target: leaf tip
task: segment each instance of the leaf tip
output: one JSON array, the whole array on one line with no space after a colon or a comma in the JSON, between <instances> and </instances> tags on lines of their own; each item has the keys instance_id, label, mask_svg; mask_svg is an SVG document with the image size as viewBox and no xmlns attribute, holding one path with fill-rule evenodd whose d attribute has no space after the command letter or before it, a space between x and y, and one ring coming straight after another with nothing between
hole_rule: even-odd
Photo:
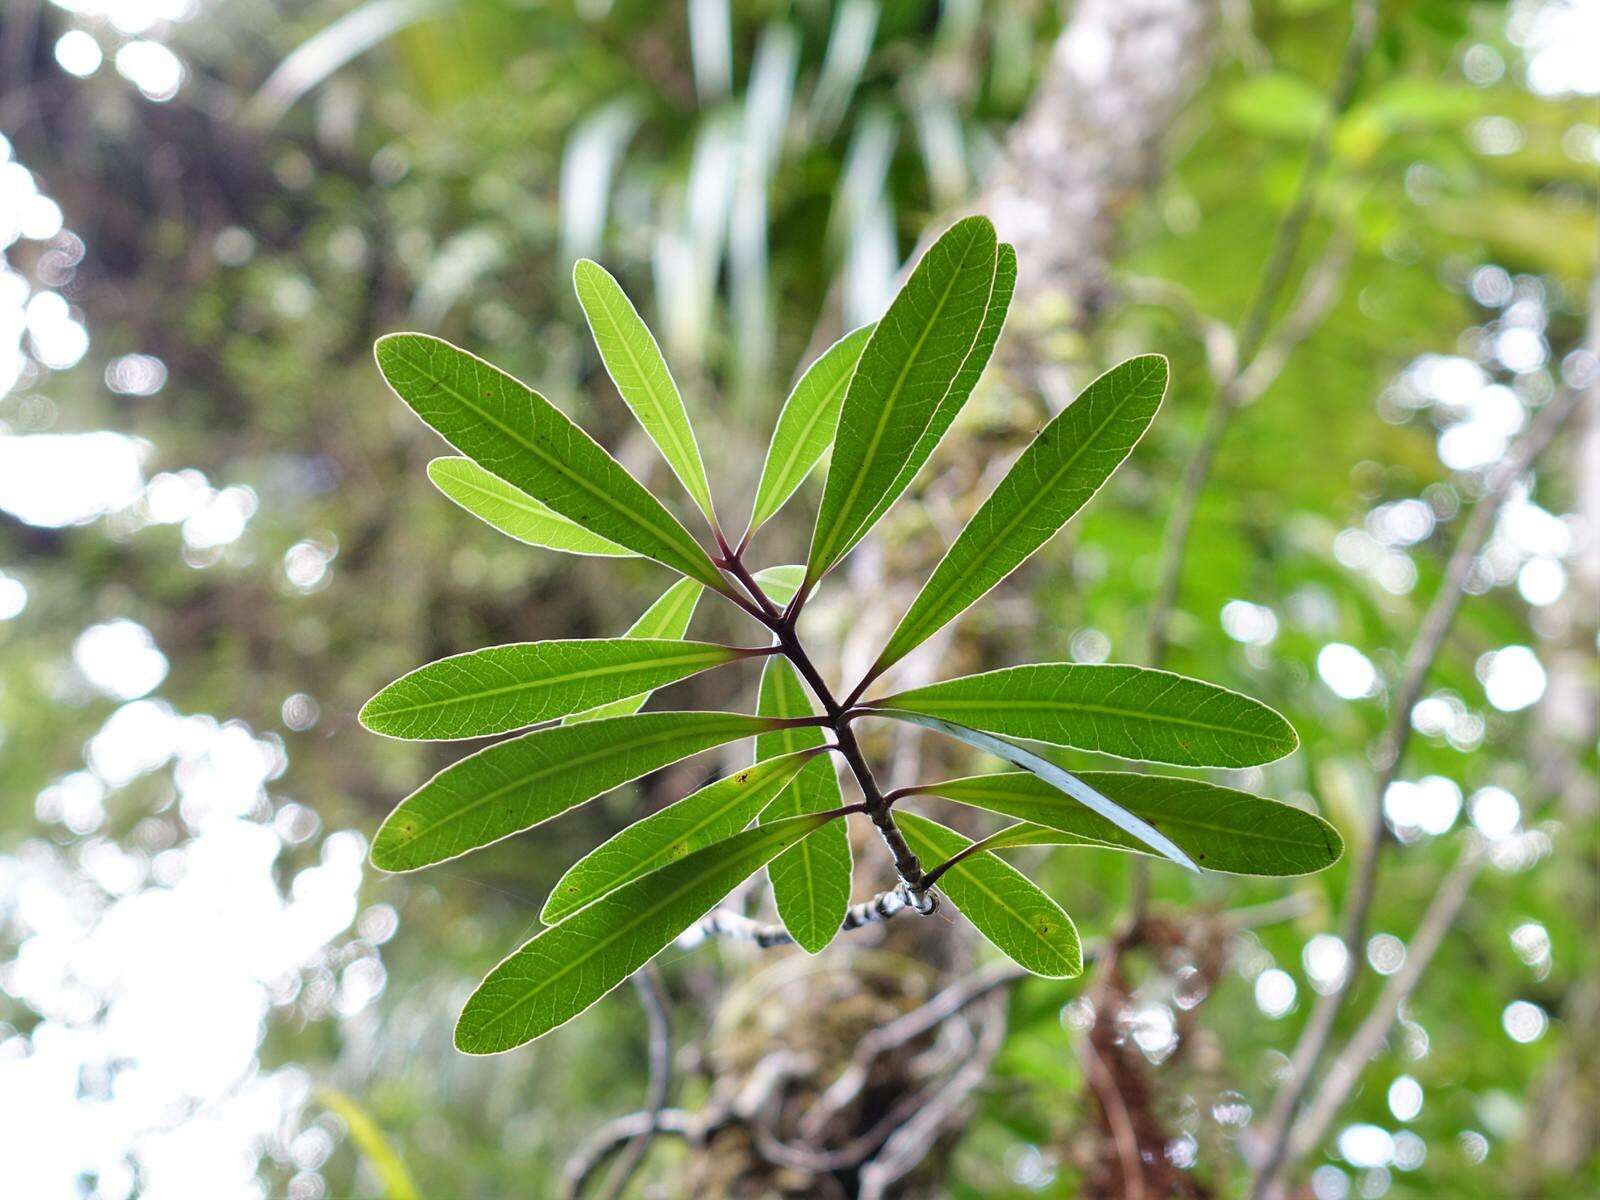
<instances>
[{"instance_id":1,"label":"leaf tip","mask_svg":"<svg viewBox=\"0 0 1600 1200\"><path fill-rule=\"evenodd\" d=\"M454 1047L460 1053L473 1056L485 1056L498 1053L510 1047L492 1047L484 1044L478 1031L473 1027L477 1022L469 1022L475 997L470 998L460 1014L454 1027L452 1039Z\"/></svg>"},{"instance_id":2,"label":"leaf tip","mask_svg":"<svg viewBox=\"0 0 1600 1200\"><path fill-rule=\"evenodd\" d=\"M375 836L368 857L373 867L391 874L407 873L429 864L415 861L411 849L416 830L414 817L403 804L388 815Z\"/></svg>"},{"instance_id":3,"label":"leaf tip","mask_svg":"<svg viewBox=\"0 0 1600 1200\"><path fill-rule=\"evenodd\" d=\"M383 712L380 703L386 689L376 694L365 703L357 713L357 719L359 724L368 731L380 735L386 732L382 725Z\"/></svg>"}]
</instances>

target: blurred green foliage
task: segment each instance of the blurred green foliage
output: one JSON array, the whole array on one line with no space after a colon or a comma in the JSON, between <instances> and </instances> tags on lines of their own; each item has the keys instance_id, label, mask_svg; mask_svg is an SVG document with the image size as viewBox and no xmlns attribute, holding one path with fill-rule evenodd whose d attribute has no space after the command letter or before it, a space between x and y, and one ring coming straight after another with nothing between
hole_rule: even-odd
<instances>
[{"instance_id":1,"label":"blurred green foliage","mask_svg":"<svg viewBox=\"0 0 1600 1200\"><path fill-rule=\"evenodd\" d=\"M1049 4L811 2L666 5L462 0L398 27L297 91L278 69L364 7L221 0L149 31L185 64L177 96L154 104L108 64L79 80L50 53L64 32L86 28L111 52L133 40L98 17L41 5L34 52L0 90L0 128L82 243L21 240L5 253L13 271L68 298L93 340L77 367L36 371L0 400L0 442L110 428L147 441L145 478L198 470L210 492L246 487L253 511L238 536L212 544L198 525L156 518L151 491L77 527L51 528L0 511L0 570L26 587L26 608L0 625L0 1044L31 1055L40 1030L99 1029L118 982L30 983L46 936L22 883L55 889L81 929L192 868L205 788L180 754L133 773L76 816L61 791L124 705L87 682L73 644L86 627L125 617L147 628L171 669L152 695L174 714L237 722L283 756L238 819L278 833L269 876L285 896L340 853L332 831L371 833L391 802L449 759L438 750L375 745L354 722L362 701L415 663L492 642L621 633L666 585L649 563L576 561L527 549L472 521L432 491L422 469L440 447L386 396L368 349L375 335L410 326L449 336L537 386L641 473L651 460L585 337L567 280L578 253L603 260L641 304L696 412L714 414L707 469L752 491L764 435L795 368L842 329L871 317L924 227L973 198L1049 60L1063 16ZM1386 696L1482 473L1440 461L1441 436L1474 416L1425 387L1427 355L1464 359L1531 409L1580 371L1595 253L1595 99L1528 88L1535 5L1422 0L1391 6L1351 110L1339 120L1296 277L1333 245L1349 247L1330 313L1235 421L1197 515L1169 664L1271 702L1302 732L1299 754L1232 783L1316 808L1351 837L1365 808ZM1386 859L1372 929L1407 939L1461 842L1474 795L1498 787L1520 799L1521 833L1507 841L1341 1120L1419 1136L1427 1157L1406 1169L1354 1165L1334 1139L1315 1160L1364 1196L1580 1196L1600 1191L1594 1136L1596 842L1593 729L1574 749L1544 704L1504 712L1485 697L1490 652L1525 644L1593 704L1593 591L1585 593L1577 445L1564 439L1518 506L1535 546L1503 526L1437 666L1402 779L1439 778L1468 804L1450 834L1409 833ZM425 879L361 878L359 918L272 986L246 1080L288 1067L357 1099L359 1111L301 1096L285 1126L252 1142L267 1195L396 1195L404 1171L422 1196L547 1195L574 1146L643 1096L644 1024L625 990L535 1049L479 1062L453 1053L448 1031L467 988L530 930L549 884L589 845L711 776L704 763L622 790L542 832ZM1097 504L959 628L939 675L1029 659L1134 660L1141 655L1162 530L1212 386L1205 347L1184 304L1146 304L1140 281L1177 285L1204 318L1233 323L1247 307L1323 110L1348 7L1322 0L1225 6L1211 76L1168 134L1168 172L1127 209L1115 295L1099 327L1047 337L1039 351L1077 383L1130 353L1170 354L1174 383L1162 418ZM1236 938L1202 1005L1186 1009L1173 963L1129 967L1141 1000L1182 1022L1184 1052L1151 1068L1206 1187L1241 1194L1240 1104L1260 1112L1313 993L1304 955L1346 886L1342 867L1295 885L1307 913ZM1082 986L1033 980L1014 994L1008 1038L970 1126L928 1195L1080 1195L1088 1100L1061 1025ZM1028 375L996 365L916 490L857 552L864 580L920 580L990 481L1050 412ZM1065 848L1039 858L1037 876L1092 938L1114 927L1128 886L1125 860ZM668 952L677 1032L691 1039L748 962L735 951ZM1195 913L1275 900L1282 885L1154 869L1154 902ZM1341 699L1317 664L1331 644L1353 646L1377 673L1373 694ZM108 388L106 370L134 352L161 360L166 383L150 395ZM1529 559L1564 562L1566 595L1530 605L1513 584ZM795 562L816 484L771 527L770 562ZM847 636L855 616L847 571L816 602L820 634ZM714 708L757 684L752 671L681 684L688 704ZM78 1103L114 1107L116 1063L88 1063ZM1273 968L1297 982L1293 1009L1269 1015L1256 985ZM1508 1033L1513 1002L1536 1004L1550 1024L1526 1044ZM1389 534L1383 506L1422 500L1421 535ZM1386 1099L1401 1074L1422 1085L1422 1110L1403 1120ZM640 1178L672 1180L686 1155L666 1142ZM337 1007L354 986L381 960L380 995ZM693 1108L710 1083L691 1063L675 1101ZM706 604L693 633L730 633L729 610ZM108 846L132 864L134 885L106 882ZM1508 350L1511 330L1532 331L1533 358ZM1364 1012L1382 981L1367 973L1352 1010ZM1576 759L1553 792L1545 768Z\"/></svg>"}]
</instances>

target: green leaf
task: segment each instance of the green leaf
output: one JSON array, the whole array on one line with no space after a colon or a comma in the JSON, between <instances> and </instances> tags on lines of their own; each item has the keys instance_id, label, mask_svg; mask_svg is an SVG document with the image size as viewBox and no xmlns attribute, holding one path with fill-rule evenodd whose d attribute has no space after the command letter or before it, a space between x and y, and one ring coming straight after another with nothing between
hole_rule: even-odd
<instances>
[{"instance_id":1,"label":"green leaf","mask_svg":"<svg viewBox=\"0 0 1600 1200\"><path fill-rule=\"evenodd\" d=\"M1280 71L1269 71L1253 75L1229 88L1224 98L1224 109L1234 123L1251 133L1296 139L1311 138L1328 118L1329 101L1322 89L1297 75Z\"/></svg>"},{"instance_id":2,"label":"green leaf","mask_svg":"<svg viewBox=\"0 0 1600 1200\"><path fill-rule=\"evenodd\" d=\"M634 552L588 531L464 457L439 457L428 464L427 474L438 490L459 506L502 533L524 543L573 554L618 557L635 557Z\"/></svg>"},{"instance_id":3,"label":"green leaf","mask_svg":"<svg viewBox=\"0 0 1600 1200\"><path fill-rule=\"evenodd\" d=\"M655 339L616 280L598 263L585 259L574 265L574 285L607 371L624 400L698 506L715 528L714 508L699 448L682 398Z\"/></svg>"},{"instance_id":4,"label":"green leaf","mask_svg":"<svg viewBox=\"0 0 1600 1200\"><path fill-rule=\"evenodd\" d=\"M1207 870L1246 875L1293 876L1317 872L1339 861L1344 842L1332 824L1302 809L1195 779L1115 772L1082 772L1079 778L1115 803L1164 832ZM1142 853L1147 849L1110 821L1066 799L1059 791L1026 771L971 777L934 784L918 790L1030 823L1002 832L990 847L1052 843L1065 834L1074 839Z\"/></svg>"},{"instance_id":5,"label":"green leaf","mask_svg":"<svg viewBox=\"0 0 1600 1200\"><path fill-rule=\"evenodd\" d=\"M526 1043L572 1019L619 984L704 915L751 873L832 817L812 816L759 826L702 849L623 886L537 935L493 969L467 1002L455 1029L456 1048L471 1054L498 1053Z\"/></svg>"},{"instance_id":6,"label":"green leaf","mask_svg":"<svg viewBox=\"0 0 1600 1200\"><path fill-rule=\"evenodd\" d=\"M847 541L845 553L865 536L912 483L970 397L990 358L1003 328L1016 282L1017 264L1015 248L1008 244L998 246L995 278L984 320L974 344L926 428L885 493Z\"/></svg>"},{"instance_id":7,"label":"green leaf","mask_svg":"<svg viewBox=\"0 0 1600 1200\"><path fill-rule=\"evenodd\" d=\"M439 338L407 332L380 337L375 348L376 360L391 388L430 426L484 468L588 531L662 563L719 591L727 592L729 586L694 537L605 450L544 397L502 371Z\"/></svg>"},{"instance_id":8,"label":"green leaf","mask_svg":"<svg viewBox=\"0 0 1600 1200\"><path fill-rule=\"evenodd\" d=\"M681 639L685 633L696 609L702 590L701 585L694 580L682 579L676 582L657 600L652 604L624 634L625 638L658 638ZM563 723L574 723L636 713L651 696L650 690L602 706L563 717Z\"/></svg>"},{"instance_id":9,"label":"green leaf","mask_svg":"<svg viewBox=\"0 0 1600 1200\"><path fill-rule=\"evenodd\" d=\"M769 567L755 573L753 577L771 602L780 606L787 605L796 593L803 581L805 569L803 565L793 564Z\"/></svg>"},{"instance_id":10,"label":"green leaf","mask_svg":"<svg viewBox=\"0 0 1600 1200\"><path fill-rule=\"evenodd\" d=\"M759 527L779 511L832 444L844 394L874 326L867 325L854 330L822 353L801 376L782 408L769 445L745 539L749 539Z\"/></svg>"},{"instance_id":11,"label":"green leaf","mask_svg":"<svg viewBox=\"0 0 1600 1200\"><path fill-rule=\"evenodd\" d=\"M1047 663L1005 668L906 691L872 703L872 708L917 713L992 733L1135 759L1189 766L1240 768L1272 761L1294 751L1299 742L1289 722L1268 706L1231 690L1161 670L1125 665Z\"/></svg>"},{"instance_id":12,"label":"green leaf","mask_svg":"<svg viewBox=\"0 0 1600 1200\"><path fill-rule=\"evenodd\" d=\"M715 644L667 639L616 638L563 640L495 646L452 656L418 668L383 689L364 706L358 718L372 732L413 740L440 740L479 737L522 728L649 691L745 656L750 652Z\"/></svg>"},{"instance_id":13,"label":"green leaf","mask_svg":"<svg viewBox=\"0 0 1600 1200\"><path fill-rule=\"evenodd\" d=\"M959 535L896 628L868 677L876 677L970 606L1049 540L1094 494L1128 456L1153 419L1167 386L1168 367L1162 355L1144 355L1125 361L1099 377L1041 431Z\"/></svg>"},{"instance_id":14,"label":"green leaf","mask_svg":"<svg viewBox=\"0 0 1600 1200\"><path fill-rule=\"evenodd\" d=\"M717 781L631 825L580 859L554 885L539 917L543 923L553 924L627 882L708 845L729 838L746 827L816 754L814 750L769 759Z\"/></svg>"},{"instance_id":15,"label":"green leaf","mask_svg":"<svg viewBox=\"0 0 1600 1200\"><path fill-rule=\"evenodd\" d=\"M824 826L776 858L767 868L776 906L785 927L806 952L816 954L836 936L849 907L852 879L852 857L846 824L840 820ZM842 800L837 774L831 759L825 754L812 759L759 815L763 823L840 808ZM788 660L774 655L764 667L757 710L761 715L787 718L812 716L813 708L799 676ZM823 745L825 741L821 728L801 725L756 737L757 761Z\"/></svg>"},{"instance_id":16,"label":"green leaf","mask_svg":"<svg viewBox=\"0 0 1600 1200\"><path fill-rule=\"evenodd\" d=\"M1065 769L1033 752L984 732L930 717L911 713L891 713L894 718L931 729L984 751L1034 774L1172 861L1198 874L1200 868L1175 843L1147 822L1115 804Z\"/></svg>"},{"instance_id":17,"label":"green leaf","mask_svg":"<svg viewBox=\"0 0 1600 1200\"><path fill-rule=\"evenodd\" d=\"M1073 922L1061 907L1015 868L987 851L978 851L941 874L937 886L951 902L996 948L1027 970L1042 977L1061 978L1076 976L1083 970L1081 944ZM973 845L969 839L931 820L897 809L892 816L913 851L931 868Z\"/></svg>"},{"instance_id":18,"label":"green leaf","mask_svg":"<svg viewBox=\"0 0 1600 1200\"><path fill-rule=\"evenodd\" d=\"M870 336L842 403L830 466L808 560L807 579L814 582L839 560L898 476L965 362L987 311L996 271L997 250L993 225L984 217L969 217L953 225L929 249Z\"/></svg>"},{"instance_id":19,"label":"green leaf","mask_svg":"<svg viewBox=\"0 0 1600 1200\"><path fill-rule=\"evenodd\" d=\"M444 861L532 827L628 781L699 752L779 727L783 722L731 713L705 712L643 714L541 729L490 746L444 769L402 802L384 822L373 843L372 864L391 873L407 871Z\"/></svg>"}]
</instances>

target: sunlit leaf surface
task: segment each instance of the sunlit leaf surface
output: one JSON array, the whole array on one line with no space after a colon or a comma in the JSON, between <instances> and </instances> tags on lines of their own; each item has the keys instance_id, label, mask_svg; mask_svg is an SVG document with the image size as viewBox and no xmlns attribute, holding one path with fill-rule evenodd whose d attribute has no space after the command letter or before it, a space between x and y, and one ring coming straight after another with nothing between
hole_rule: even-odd
<instances>
[{"instance_id":1,"label":"sunlit leaf surface","mask_svg":"<svg viewBox=\"0 0 1600 1200\"><path fill-rule=\"evenodd\" d=\"M704 550L680 523L594 440L540 394L482 360L438 338L420 333L387 335L376 342L376 361L393 390L424 420L461 451L494 474L590 532L671 567L720 591L727 586Z\"/></svg>"},{"instance_id":2,"label":"sunlit leaf surface","mask_svg":"<svg viewBox=\"0 0 1600 1200\"><path fill-rule=\"evenodd\" d=\"M872 333L845 394L808 562L808 579L819 579L864 532L863 525L893 486L965 362L987 311L994 282L997 252L993 225L984 217L970 217L956 223L931 246Z\"/></svg>"},{"instance_id":3,"label":"sunlit leaf surface","mask_svg":"<svg viewBox=\"0 0 1600 1200\"><path fill-rule=\"evenodd\" d=\"M708 643L626 637L511 644L462 653L418 668L381 690L360 710L360 721L374 732L407 739L454 739L484 736L533 725L643 693L744 656L740 650Z\"/></svg>"},{"instance_id":4,"label":"sunlit leaf surface","mask_svg":"<svg viewBox=\"0 0 1600 1200\"><path fill-rule=\"evenodd\" d=\"M701 917L749 875L828 819L820 815L761 825L704 848L621 887L541 933L497 966L470 997L457 1023L454 1042L463 1053L494 1054L521 1045L572 1019L610 991Z\"/></svg>"},{"instance_id":5,"label":"sunlit leaf surface","mask_svg":"<svg viewBox=\"0 0 1600 1200\"><path fill-rule=\"evenodd\" d=\"M914 689L874 702L874 708L917 713L1003 736L1033 740L1132 759L1183 765L1238 768L1270 762L1295 750L1299 740L1286 720L1268 706L1231 690L1169 672L1127 665L1048 663L1005 668Z\"/></svg>"},{"instance_id":6,"label":"sunlit leaf surface","mask_svg":"<svg viewBox=\"0 0 1600 1200\"><path fill-rule=\"evenodd\" d=\"M1155 354L1127 360L1098 378L1039 433L956 539L895 630L873 669L874 675L892 665L991 589L1056 533L1087 502L1130 453L1152 421L1166 388L1167 360Z\"/></svg>"},{"instance_id":7,"label":"sunlit leaf surface","mask_svg":"<svg viewBox=\"0 0 1600 1200\"><path fill-rule=\"evenodd\" d=\"M1343 839L1330 823L1302 809L1200 780L1142 774L1098 771L1078 773L1079 780L1168 836L1206 870L1248 875L1291 876L1319 871L1337 862L1343 851ZM1001 835L990 848L1050 843L1063 834L1116 848L1148 853L1148 848L1111 821L1077 803L1029 772L977 776L929 785L925 792L1031 823Z\"/></svg>"},{"instance_id":8,"label":"sunlit leaf surface","mask_svg":"<svg viewBox=\"0 0 1600 1200\"><path fill-rule=\"evenodd\" d=\"M634 557L634 552L591 532L539 502L466 457L445 457L433 460L427 468L429 478L442 493L459 506L497 530L521 542L573 554L618 557Z\"/></svg>"},{"instance_id":9,"label":"sunlit leaf surface","mask_svg":"<svg viewBox=\"0 0 1600 1200\"><path fill-rule=\"evenodd\" d=\"M402 802L380 827L371 851L373 864L387 871L406 871L440 862L525 830L634 778L704 750L775 728L773 720L731 713L697 712L689 713L648 713L541 729L488 747L446 768Z\"/></svg>"},{"instance_id":10,"label":"sunlit leaf surface","mask_svg":"<svg viewBox=\"0 0 1600 1200\"><path fill-rule=\"evenodd\" d=\"M717 841L733 836L748 825L814 756L814 752L801 752L760 761L713 783L625 828L574 864L552 888L539 917L545 924L552 924L626 882Z\"/></svg>"},{"instance_id":11,"label":"sunlit leaf surface","mask_svg":"<svg viewBox=\"0 0 1600 1200\"><path fill-rule=\"evenodd\" d=\"M946 871L935 885L950 901L995 947L1033 974L1055 978L1075 976L1082 971L1081 942L1072 920L1059 905L1016 869L988 851L978 851ZM971 846L971 840L929 819L898 809L893 820L928 869Z\"/></svg>"},{"instance_id":12,"label":"sunlit leaf surface","mask_svg":"<svg viewBox=\"0 0 1600 1200\"><path fill-rule=\"evenodd\" d=\"M684 402L654 337L616 280L598 264L586 259L574 265L574 285L602 359L620 394L703 513L714 521L713 501L700 453Z\"/></svg>"},{"instance_id":13,"label":"sunlit leaf surface","mask_svg":"<svg viewBox=\"0 0 1600 1200\"><path fill-rule=\"evenodd\" d=\"M761 474L749 526L751 534L780 509L827 451L833 439L844 394L874 326L866 325L847 334L817 358L796 383L778 417Z\"/></svg>"}]
</instances>

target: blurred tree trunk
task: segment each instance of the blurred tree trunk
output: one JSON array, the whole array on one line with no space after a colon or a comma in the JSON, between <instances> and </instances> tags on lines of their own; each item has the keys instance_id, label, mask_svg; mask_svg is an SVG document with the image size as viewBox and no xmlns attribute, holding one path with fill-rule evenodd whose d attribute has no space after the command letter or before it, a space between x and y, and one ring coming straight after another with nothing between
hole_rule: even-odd
<instances>
[{"instance_id":1,"label":"blurred tree trunk","mask_svg":"<svg viewBox=\"0 0 1600 1200\"><path fill-rule=\"evenodd\" d=\"M1081 0L1053 50L1050 66L1024 115L1009 133L1004 157L982 200L1003 238L1017 245L1020 267L1011 334L1012 352L1038 353L1026 343L1065 325L1087 331L1110 299L1107 279L1124 210L1160 178L1167 135L1185 102L1210 70L1217 13L1211 0Z\"/></svg>"},{"instance_id":2,"label":"blurred tree trunk","mask_svg":"<svg viewBox=\"0 0 1600 1200\"><path fill-rule=\"evenodd\" d=\"M984 996L900 1046L859 1065L852 1084L826 1092L848 1069L865 1033L922 1004L971 968L971 944L945 916L926 921L907 916L888 923L877 947L871 931L846 936L819 961L791 952L763 960L723 1001L700 1059L709 1070L716 1120L687 1164L685 1182L701 1196L937 1196L941 1162L971 1113L970 1092L982 1080L1005 1027L1005 992ZM1021 269L1008 335L1011 346L995 369L1026 388L1040 385L1051 361L1076 356L1109 302L1108 278L1124 210L1156 184L1164 167L1167 132L1184 103L1211 68L1216 11L1210 0L1081 0L1053 49L1048 70L1025 114L1007 137L1003 159L977 204L1018 247ZM864 547L850 566L852 593L892 591L879 558ZM864 618L850 621L845 675L858 651L875 650L887 630ZM886 885L876 844L863 847L864 885ZM901 747L889 779L916 763ZM887 616L900 610L887 601L874 607ZM927 671L937 653L915 656Z\"/></svg>"}]
</instances>

